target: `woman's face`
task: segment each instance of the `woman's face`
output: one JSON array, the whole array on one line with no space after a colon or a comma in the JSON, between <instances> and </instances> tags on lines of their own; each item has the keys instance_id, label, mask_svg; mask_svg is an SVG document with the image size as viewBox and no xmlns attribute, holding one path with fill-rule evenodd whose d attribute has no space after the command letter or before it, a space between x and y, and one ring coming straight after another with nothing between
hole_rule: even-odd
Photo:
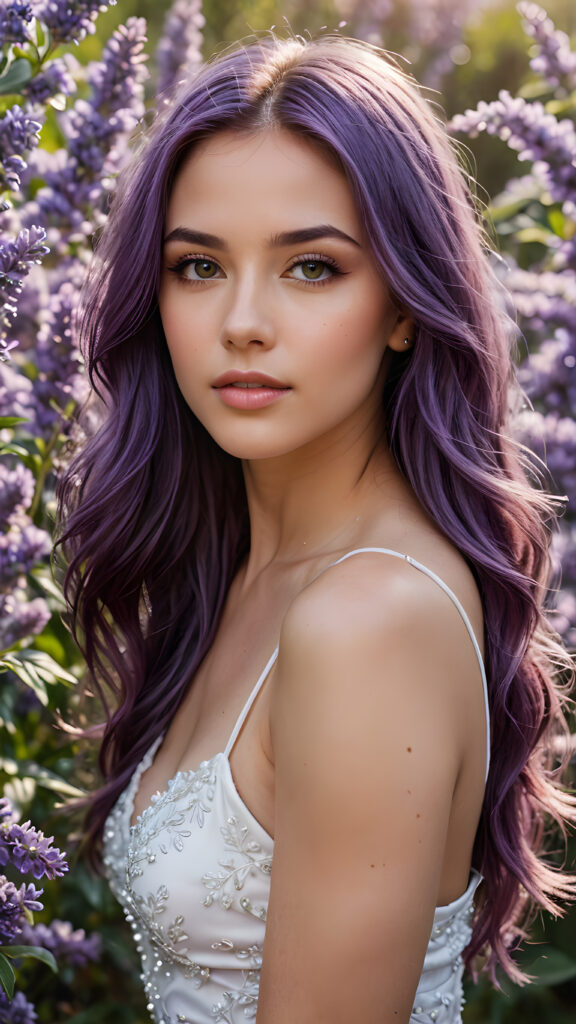
<instances>
[{"instance_id":1,"label":"woman's face","mask_svg":"<svg viewBox=\"0 0 576 1024\"><path fill-rule=\"evenodd\" d=\"M218 444L231 454L244 459L269 458L341 440L345 444L367 431L372 442L379 429L384 355L388 346L400 350L411 326L394 305L371 252L345 176L333 161L313 144L284 130L272 129L248 135L228 130L201 143L185 161L176 179L167 212L162 281L159 302L164 331L178 383L186 402Z\"/></svg>"}]
</instances>

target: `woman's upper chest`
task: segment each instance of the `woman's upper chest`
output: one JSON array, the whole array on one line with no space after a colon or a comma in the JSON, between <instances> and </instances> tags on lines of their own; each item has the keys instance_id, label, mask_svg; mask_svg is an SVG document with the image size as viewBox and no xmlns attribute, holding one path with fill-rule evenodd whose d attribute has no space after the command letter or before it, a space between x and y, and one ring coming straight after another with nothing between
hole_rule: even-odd
<instances>
[{"instance_id":1,"label":"woman's upper chest","mask_svg":"<svg viewBox=\"0 0 576 1024\"><path fill-rule=\"evenodd\" d=\"M185 698L176 713L150 767L142 774L135 797L132 824L150 803L153 795L164 790L177 773L194 770L203 762L224 751L240 714L277 642L285 604L271 596L267 606L249 600L242 609L236 602L226 607L214 643L192 680ZM254 815L268 832L273 832L273 770L269 720L270 697L274 682L274 666L256 697L229 755L234 784Z\"/></svg>"}]
</instances>

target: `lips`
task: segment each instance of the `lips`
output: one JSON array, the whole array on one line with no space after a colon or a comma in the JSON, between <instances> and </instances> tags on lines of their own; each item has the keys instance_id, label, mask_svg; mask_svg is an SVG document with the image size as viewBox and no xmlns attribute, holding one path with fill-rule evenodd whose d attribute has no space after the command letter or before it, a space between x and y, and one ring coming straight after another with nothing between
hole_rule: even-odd
<instances>
[{"instance_id":1,"label":"lips","mask_svg":"<svg viewBox=\"0 0 576 1024\"><path fill-rule=\"evenodd\" d=\"M276 378L260 372L231 370L219 376L214 382L212 386L218 397L223 404L235 410L246 413L255 412L277 403L282 400L291 392L292 388Z\"/></svg>"},{"instance_id":2,"label":"lips","mask_svg":"<svg viewBox=\"0 0 576 1024\"><path fill-rule=\"evenodd\" d=\"M289 390L290 386L271 376L260 372L250 371L230 370L221 375L213 382L212 387L216 389L231 386L243 389L271 388L283 390Z\"/></svg>"}]
</instances>

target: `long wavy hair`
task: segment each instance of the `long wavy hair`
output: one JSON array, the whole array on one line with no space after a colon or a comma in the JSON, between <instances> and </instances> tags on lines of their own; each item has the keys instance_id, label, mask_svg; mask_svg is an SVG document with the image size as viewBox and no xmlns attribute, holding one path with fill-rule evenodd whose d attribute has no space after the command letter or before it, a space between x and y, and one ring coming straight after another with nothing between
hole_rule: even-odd
<instances>
[{"instance_id":1,"label":"long wavy hair","mask_svg":"<svg viewBox=\"0 0 576 1024\"><path fill-rule=\"evenodd\" d=\"M325 147L341 162L386 284L417 325L411 352L396 355L383 395L388 446L421 504L471 566L483 601L493 756L474 852L474 864L484 877L484 900L477 911L466 963L482 952L493 975L498 962L516 980L524 979L511 954L536 908L561 913L560 903L575 896L576 880L550 863L545 851L549 815L561 825L574 818L574 803L561 784L554 746L562 728L564 691L557 680L568 659L547 626L543 610L549 578L549 538L555 515L554 501L529 482L520 447L507 437L514 325L505 312L489 262L476 208L443 125L408 76L373 46L331 35L311 42L268 37L226 52L200 69L159 118L119 184L88 283L79 329L93 385L107 407L103 425L76 457L60 485L61 543L68 563L65 588L73 630L107 710L100 759L104 783L91 799L86 832L97 851L105 819L144 753L169 724L216 633L226 593L249 546L248 512L240 461L222 452L185 404L175 381L158 311L163 229L171 186L183 160L198 141L226 129L252 131L276 125Z\"/></svg>"}]
</instances>

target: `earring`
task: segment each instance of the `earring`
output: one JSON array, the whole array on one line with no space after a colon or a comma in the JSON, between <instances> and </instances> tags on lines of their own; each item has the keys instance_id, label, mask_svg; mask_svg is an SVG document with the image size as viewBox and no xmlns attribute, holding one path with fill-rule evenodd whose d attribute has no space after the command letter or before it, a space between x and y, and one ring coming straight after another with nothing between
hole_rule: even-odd
<instances>
[{"instance_id":1,"label":"earring","mask_svg":"<svg viewBox=\"0 0 576 1024\"><path fill-rule=\"evenodd\" d=\"M409 339L408 337L404 339L404 345L406 346L410 345L410 337Z\"/></svg>"}]
</instances>

